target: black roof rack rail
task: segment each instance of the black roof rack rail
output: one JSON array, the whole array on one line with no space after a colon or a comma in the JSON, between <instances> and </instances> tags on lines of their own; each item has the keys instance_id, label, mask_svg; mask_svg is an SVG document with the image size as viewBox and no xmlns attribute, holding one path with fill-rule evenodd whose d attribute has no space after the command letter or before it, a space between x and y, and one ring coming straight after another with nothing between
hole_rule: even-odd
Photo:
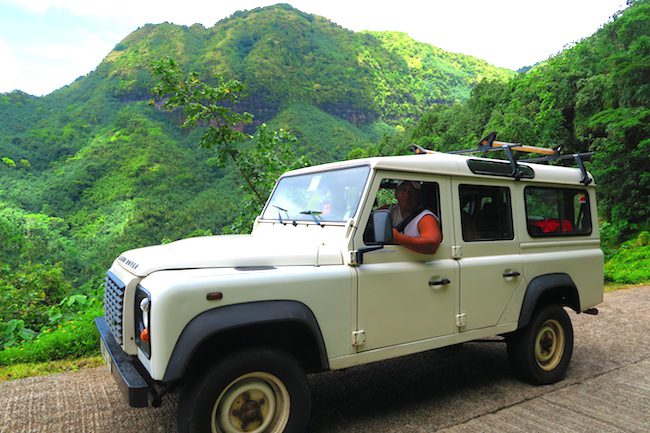
<instances>
[{"instance_id":1,"label":"black roof rack rail","mask_svg":"<svg viewBox=\"0 0 650 433\"><path fill-rule=\"evenodd\" d=\"M584 165L584 161L590 161L595 152L581 152L583 153L568 154L542 157L519 160L519 162L536 163L556 161L563 160L574 160L578 166L581 171L583 177L580 182L585 185L589 185L594 179L590 178Z\"/></svg>"},{"instance_id":2,"label":"black roof rack rail","mask_svg":"<svg viewBox=\"0 0 650 433\"><path fill-rule=\"evenodd\" d=\"M472 149L460 150L445 152L451 154L458 154L483 153L484 158L489 152L498 151L504 151L511 166L511 173L508 175L516 180L520 180L523 175L518 162L538 163L573 159L578 166L582 174L582 178L580 182L588 186L593 180L588 174L583 161L589 161L595 152L589 152L560 155L561 145L554 148L547 148L497 141L496 138L496 132L491 132L479 142L477 148ZM517 151L542 154L542 157L526 159L518 161L513 151ZM434 152L413 143L411 147L416 154L425 154Z\"/></svg>"}]
</instances>

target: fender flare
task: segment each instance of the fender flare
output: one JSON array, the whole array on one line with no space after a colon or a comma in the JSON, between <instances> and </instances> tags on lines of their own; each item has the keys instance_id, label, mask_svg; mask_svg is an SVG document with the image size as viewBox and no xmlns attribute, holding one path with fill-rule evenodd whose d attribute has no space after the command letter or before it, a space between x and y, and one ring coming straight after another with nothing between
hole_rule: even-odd
<instances>
[{"instance_id":1,"label":"fender flare","mask_svg":"<svg viewBox=\"0 0 650 433\"><path fill-rule=\"evenodd\" d=\"M575 299L575 302L568 302L567 305L579 313L581 311L580 306L579 292L574 282L568 274L564 273L552 273L537 276L531 280L527 287L519 316L518 329L525 327L530 321L532 317L539 300L546 294L552 291L561 290L568 291L568 295Z\"/></svg>"},{"instance_id":2,"label":"fender flare","mask_svg":"<svg viewBox=\"0 0 650 433\"><path fill-rule=\"evenodd\" d=\"M301 302L293 301L262 301L230 305L216 308L203 312L194 318L186 325L176 343L164 374L163 382L173 382L182 378L190 361L199 347L207 340L220 334L255 325L286 323L297 323L307 328L313 337L319 352L320 361L323 369L330 369L325 346L321 331L316 319L310 308Z\"/></svg>"}]
</instances>

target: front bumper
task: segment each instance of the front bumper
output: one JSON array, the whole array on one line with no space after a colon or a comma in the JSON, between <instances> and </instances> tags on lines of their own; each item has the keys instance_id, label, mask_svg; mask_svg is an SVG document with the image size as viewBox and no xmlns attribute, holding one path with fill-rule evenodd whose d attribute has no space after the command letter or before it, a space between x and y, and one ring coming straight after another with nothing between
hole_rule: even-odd
<instances>
[{"instance_id":1,"label":"front bumper","mask_svg":"<svg viewBox=\"0 0 650 433\"><path fill-rule=\"evenodd\" d=\"M149 395L156 396L155 390L148 384L153 382L143 369L138 369L131 356L127 355L118 344L109 329L104 317L99 317L95 319L95 324L99 332L101 349L109 368L125 396L130 407L147 407L149 404Z\"/></svg>"}]
</instances>

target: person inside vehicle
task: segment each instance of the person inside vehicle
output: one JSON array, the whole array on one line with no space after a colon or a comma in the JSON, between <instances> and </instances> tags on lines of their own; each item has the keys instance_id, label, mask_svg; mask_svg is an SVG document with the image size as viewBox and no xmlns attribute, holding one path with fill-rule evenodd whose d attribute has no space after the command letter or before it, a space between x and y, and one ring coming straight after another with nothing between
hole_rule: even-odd
<instances>
[{"instance_id":1,"label":"person inside vehicle","mask_svg":"<svg viewBox=\"0 0 650 433\"><path fill-rule=\"evenodd\" d=\"M476 240L480 238L473 215L470 212L472 205L472 196L468 195L461 195L461 220L463 240L468 241Z\"/></svg>"},{"instance_id":2,"label":"person inside vehicle","mask_svg":"<svg viewBox=\"0 0 650 433\"><path fill-rule=\"evenodd\" d=\"M406 247L413 251L424 254L435 254L440 244L442 236L438 219L432 211L423 207L420 189L421 183L412 181L403 181L396 187L395 192L397 203L389 207L393 224L393 238L395 243Z\"/></svg>"}]
</instances>

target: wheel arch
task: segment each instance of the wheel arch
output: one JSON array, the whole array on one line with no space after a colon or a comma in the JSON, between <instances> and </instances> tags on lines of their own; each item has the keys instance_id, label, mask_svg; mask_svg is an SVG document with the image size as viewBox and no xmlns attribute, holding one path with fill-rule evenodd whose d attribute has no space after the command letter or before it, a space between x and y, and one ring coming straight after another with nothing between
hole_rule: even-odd
<instances>
[{"instance_id":1,"label":"wheel arch","mask_svg":"<svg viewBox=\"0 0 650 433\"><path fill-rule=\"evenodd\" d=\"M221 307L203 312L190 321L183 330L173 350L163 378L163 382L174 382L182 379L189 368L200 367L205 363L214 362L216 355L254 346L278 348L294 356L307 372L321 371L330 369L323 337L316 319L310 308L299 301L263 301Z\"/></svg>"},{"instance_id":2,"label":"wheel arch","mask_svg":"<svg viewBox=\"0 0 650 433\"><path fill-rule=\"evenodd\" d=\"M528 325L537 307L544 304L553 303L569 307L578 313L581 313L579 294L577 287L571 277L565 273L552 273L537 276L531 280L527 287L519 316L518 327L520 329Z\"/></svg>"}]
</instances>

